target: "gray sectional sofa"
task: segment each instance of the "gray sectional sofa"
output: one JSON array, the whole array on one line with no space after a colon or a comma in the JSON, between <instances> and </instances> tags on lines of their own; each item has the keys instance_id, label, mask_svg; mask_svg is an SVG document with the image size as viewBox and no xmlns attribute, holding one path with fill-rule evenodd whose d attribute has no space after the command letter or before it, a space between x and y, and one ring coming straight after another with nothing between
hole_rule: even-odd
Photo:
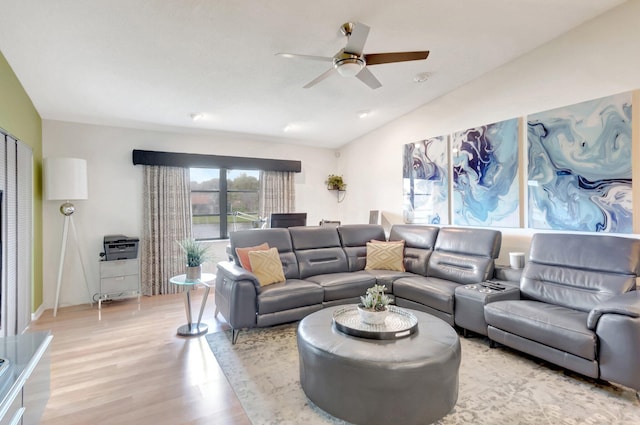
<instances>
[{"instance_id":1,"label":"gray sectional sofa","mask_svg":"<svg viewBox=\"0 0 640 425\"><path fill-rule=\"evenodd\" d=\"M402 225L392 226L389 240L405 240L404 263L406 271L365 270L367 241L387 239L381 225L344 225L336 227L294 227L287 229L261 229L233 232L230 237L230 253L234 256L233 261L219 262L215 290L216 311L222 315L232 328L234 342L241 328L262 327L299 320L310 313L331 305L357 303L367 289L377 283L386 285L389 292L394 294L397 304L430 313L454 325L454 295L456 286L485 280L493 275L494 261L498 256L501 242L501 232L493 230L462 228L440 228L432 226ZM278 249L286 281L261 288L254 274L240 267L235 249L259 245L264 242Z\"/></svg>"},{"instance_id":2,"label":"gray sectional sofa","mask_svg":"<svg viewBox=\"0 0 640 425\"><path fill-rule=\"evenodd\" d=\"M404 240L404 271L365 270L367 241L385 239L383 228L377 225L345 225L336 227L298 227L286 229L259 229L232 233L230 240L232 260L219 263L215 289L216 314L220 313L232 328L234 344L242 328L262 327L300 320L310 313L331 305L359 302L359 296L375 283L385 284L399 306L424 311L442 319L451 325L489 336L492 346L499 343L559 365L587 376L612 382L640 391L640 292L636 291L636 280L640 273L640 240L615 236L560 234L535 234L532 240L529 260L522 272L496 269L494 262L500 251L501 233L495 230L411 225L394 225L388 240ZM261 288L254 274L240 267L234 248L255 246L264 242L278 249L286 281ZM507 290L493 291L477 284L498 278Z\"/></svg>"}]
</instances>

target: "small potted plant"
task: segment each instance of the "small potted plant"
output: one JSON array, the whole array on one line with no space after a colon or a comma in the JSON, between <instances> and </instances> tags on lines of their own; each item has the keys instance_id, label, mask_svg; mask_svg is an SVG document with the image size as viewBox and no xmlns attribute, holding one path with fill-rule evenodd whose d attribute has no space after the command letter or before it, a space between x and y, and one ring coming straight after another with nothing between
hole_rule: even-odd
<instances>
[{"instance_id":1,"label":"small potted plant","mask_svg":"<svg viewBox=\"0 0 640 425\"><path fill-rule=\"evenodd\" d=\"M186 280L197 280L201 278L202 269L201 265L209 259L208 252L207 253L209 247L199 242L192 238L186 239L178 243L183 251L186 255Z\"/></svg>"},{"instance_id":2,"label":"small potted plant","mask_svg":"<svg viewBox=\"0 0 640 425\"><path fill-rule=\"evenodd\" d=\"M362 322L369 324L381 324L385 321L388 311L388 306L391 302L391 298L385 294L386 286L377 284L372 287L367 289L366 294L360 297L361 304L358 304L358 311Z\"/></svg>"},{"instance_id":3,"label":"small potted plant","mask_svg":"<svg viewBox=\"0 0 640 425\"><path fill-rule=\"evenodd\" d=\"M345 190L347 185L344 181L342 176L334 175L335 174L330 174L325 182L326 185L327 183L327 188L330 190Z\"/></svg>"}]
</instances>

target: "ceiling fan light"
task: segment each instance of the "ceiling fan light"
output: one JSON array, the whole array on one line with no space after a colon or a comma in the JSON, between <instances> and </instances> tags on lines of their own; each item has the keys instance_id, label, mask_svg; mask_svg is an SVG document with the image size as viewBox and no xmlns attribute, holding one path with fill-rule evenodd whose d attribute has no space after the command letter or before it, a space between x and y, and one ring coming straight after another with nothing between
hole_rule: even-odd
<instances>
[{"instance_id":1,"label":"ceiling fan light","mask_svg":"<svg viewBox=\"0 0 640 425\"><path fill-rule=\"evenodd\" d=\"M359 58L348 58L350 59L345 59L335 62L334 66L339 74L344 77L352 77L356 75L364 68L365 64L363 60Z\"/></svg>"}]
</instances>

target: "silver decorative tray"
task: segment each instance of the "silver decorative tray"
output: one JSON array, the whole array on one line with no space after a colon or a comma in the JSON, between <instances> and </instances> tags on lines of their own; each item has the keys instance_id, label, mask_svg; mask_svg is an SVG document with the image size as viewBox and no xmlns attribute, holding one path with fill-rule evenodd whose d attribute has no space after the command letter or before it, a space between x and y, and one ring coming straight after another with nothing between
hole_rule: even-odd
<instances>
[{"instance_id":1,"label":"silver decorative tray","mask_svg":"<svg viewBox=\"0 0 640 425\"><path fill-rule=\"evenodd\" d=\"M388 306L388 314L384 323L377 325L368 324L361 321L356 305L350 305L336 310L333 315L333 323L336 329L341 332L350 335L364 338L386 340L404 338L416 332L418 323L417 319L412 313L395 306Z\"/></svg>"}]
</instances>

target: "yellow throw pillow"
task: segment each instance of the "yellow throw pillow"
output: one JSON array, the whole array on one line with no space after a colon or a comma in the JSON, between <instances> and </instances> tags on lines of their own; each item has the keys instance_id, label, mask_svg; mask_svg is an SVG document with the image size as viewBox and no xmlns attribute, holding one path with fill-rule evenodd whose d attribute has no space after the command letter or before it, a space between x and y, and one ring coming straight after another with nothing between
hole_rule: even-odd
<instances>
[{"instance_id":1,"label":"yellow throw pillow","mask_svg":"<svg viewBox=\"0 0 640 425\"><path fill-rule=\"evenodd\" d=\"M242 267L248 271L252 271L252 270L248 254L251 251L258 251L270 249L268 243L264 243L256 246L241 248L236 248L235 250Z\"/></svg>"},{"instance_id":2,"label":"yellow throw pillow","mask_svg":"<svg viewBox=\"0 0 640 425\"><path fill-rule=\"evenodd\" d=\"M250 251L248 254L252 270L258 279L260 286L265 286L276 283L285 281L285 278L282 265L277 248L274 247L267 250L259 251Z\"/></svg>"},{"instance_id":3,"label":"yellow throw pillow","mask_svg":"<svg viewBox=\"0 0 640 425\"><path fill-rule=\"evenodd\" d=\"M404 241L382 242L375 241L375 243L367 242L366 257L366 263L365 270L380 270L405 271L404 264Z\"/></svg>"}]
</instances>

